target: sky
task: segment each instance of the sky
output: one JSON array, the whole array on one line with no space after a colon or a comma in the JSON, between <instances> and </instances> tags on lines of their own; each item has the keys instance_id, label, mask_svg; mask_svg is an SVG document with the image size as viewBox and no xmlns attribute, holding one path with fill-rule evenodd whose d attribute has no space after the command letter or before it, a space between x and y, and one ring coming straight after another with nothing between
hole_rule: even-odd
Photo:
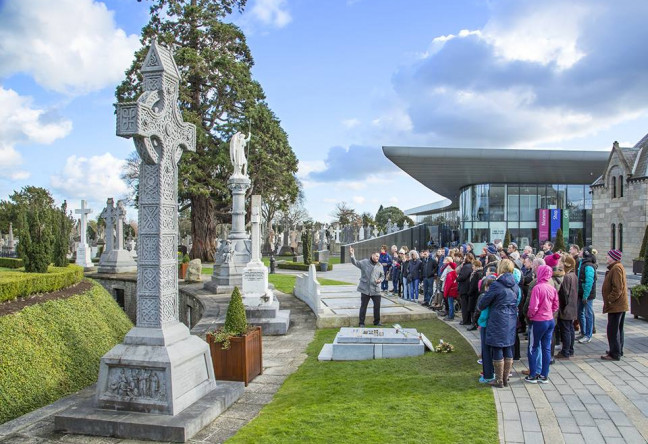
<instances>
[{"instance_id":1,"label":"sky","mask_svg":"<svg viewBox=\"0 0 648 444\"><path fill-rule=\"evenodd\" d=\"M336 204L343 201L359 212L375 213L380 205L411 209L442 198L395 167L382 153L382 146L492 147L518 149L543 148L609 150L616 139L623 146L632 146L648 132L648 60L646 54L648 3L644 0L549 0L541 2L523 0L249 0L245 11L226 18L244 29L255 63L252 76L263 86L269 106L277 115L299 160L299 176L304 188L306 208L314 220L331 222ZM115 137L114 92L139 47L140 29L148 22L150 0L0 0L0 200L28 184L48 188L59 204L65 198L71 210L79 207L81 198L87 200L97 217L109 196L118 199L129 191L119 176L126 157L135 149L132 141Z\"/></svg>"}]
</instances>

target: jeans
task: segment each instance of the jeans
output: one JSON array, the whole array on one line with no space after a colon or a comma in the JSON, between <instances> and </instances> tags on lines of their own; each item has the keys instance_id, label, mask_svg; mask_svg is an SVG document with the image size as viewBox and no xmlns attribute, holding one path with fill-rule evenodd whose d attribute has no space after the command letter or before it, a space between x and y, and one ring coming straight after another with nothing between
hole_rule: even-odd
<instances>
[{"instance_id":1,"label":"jeans","mask_svg":"<svg viewBox=\"0 0 648 444\"><path fill-rule=\"evenodd\" d=\"M503 347L496 347L490 346L493 360L496 361L502 360L505 358L513 359L513 346ZM508 374L503 377L508 378Z\"/></svg>"},{"instance_id":2,"label":"jeans","mask_svg":"<svg viewBox=\"0 0 648 444\"><path fill-rule=\"evenodd\" d=\"M369 301L369 299L373 301L373 318L374 325L378 325L380 322L380 314L381 296L370 296L365 294L361 294L361 305L359 315L359 324L364 325L366 313Z\"/></svg>"},{"instance_id":3,"label":"jeans","mask_svg":"<svg viewBox=\"0 0 648 444\"><path fill-rule=\"evenodd\" d=\"M491 348L486 343L486 327L480 327L481 347L482 360L483 374L483 379L494 379L494 369L492 360Z\"/></svg>"},{"instance_id":4,"label":"jeans","mask_svg":"<svg viewBox=\"0 0 648 444\"><path fill-rule=\"evenodd\" d=\"M419 295L419 279L414 279L416 280L412 280L411 284L410 293L410 299L418 301Z\"/></svg>"},{"instance_id":5,"label":"jeans","mask_svg":"<svg viewBox=\"0 0 648 444\"><path fill-rule=\"evenodd\" d=\"M564 357L570 357L574 355L574 349L575 335L574 324L573 320L559 319L559 328L561 336L562 348L561 352Z\"/></svg>"},{"instance_id":6,"label":"jeans","mask_svg":"<svg viewBox=\"0 0 648 444\"><path fill-rule=\"evenodd\" d=\"M447 299L448 305L448 318L450 319L454 319L454 307L455 309L454 300L456 298L452 297L448 297Z\"/></svg>"},{"instance_id":7,"label":"jeans","mask_svg":"<svg viewBox=\"0 0 648 444\"><path fill-rule=\"evenodd\" d=\"M388 290L388 281L389 280L385 279L381 282L381 290L384 291ZM390 267L383 267L384 276L387 276L388 270L389 272Z\"/></svg>"},{"instance_id":8,"label":"jeans","mask_svg":"<svg viewBox=\"0 0 648 444\"><path fill-rule=\"evenodd\" d=\"M533 321L529 342L531 345L529 358L530 374L532 376L539 374L544 377L548 377L550 362L552 358L551 353L551 340L555 326L554 319L544 321ZM541 371L538 367L537 359L540 353L542 357Z\"/></svg>"},{"instance_id":9,"label":"jeans","mask_svg":"<svg viewBox=\"0 0 648 444\"><path fill-rule=\"evenodd\" d=\"M404 299L409 299L409 295L410 287L407 281L407 279L408 278L404 277L402 279L402 288L403 292L402 297Z\"/></svg>"},{"instance_id":10,"label":"jeans","mask_svg":"<svg viewBox=\"0 0 648 444\"><path fill-rule=\"evenodd\" d=\"M398 268L394 267L392 269L392 277L393 291L394 293L398 293L399 291L400 277L400 271Z\"/></svg>"},{"instance_id":11,"label":"jeans","mask_svg":"<svg viewBox=\"0 0 648 444\"><path fill-rule=\"evenodd\" d=\"M591 338L593 333L594 317L593 304L593 300L588 300L584 301L581 299L579 300L578 315L580 324L581 332L585 337Z\"/></svg>"},{"instance_id":12,"label":"jeans","mask_svg":"<svg viewBox=\"0 0 648 444\"><path fill-rule=\"evenodd\" d=\"M434 280L433 276L428 278L424 278L423 282L424 292L424 302L429 304L431 301L432 296L433 292Z\"/></svg>"},{"instance_id":13,"label":"jeans","mask_svg":"<svg viewBox=\"0 0 648 444\"><path fill-rule=\"evenodd\" d=\"M622 312L618 313L608 313L608 318L607 333L609 345L609 355L615 359L619 359L623 355L624 337L624 321L626 312Z\"/></svg>"}]
</instances>

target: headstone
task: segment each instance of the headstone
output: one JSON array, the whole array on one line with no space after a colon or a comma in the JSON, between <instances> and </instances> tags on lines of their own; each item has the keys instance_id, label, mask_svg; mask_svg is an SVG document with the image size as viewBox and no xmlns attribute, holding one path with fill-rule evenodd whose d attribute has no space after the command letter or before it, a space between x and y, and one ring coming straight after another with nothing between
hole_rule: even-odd
<instances>
[{"instance_id":1,"label":"headstone","mask_svg":"<svg viewBox=\"0 0 648 444\"><path fill-rule=\"evenodd\" d=\"M107 273L111 274L126 273L133 273L137 271L137 265L134 260L132 255L124 248L124 225L127 212L123 200L118 200L116 208L113 204L113 199L110 198L102 214L106 221L107 237L106 251L102 255L98 269L98 273ZM112 250L108 248L108 244L112 241L112 224L115 223L115 241L112 246Z\"/></svg>"},{"instance_id":2,"label":"headstone","mask_svg":"<svg viewBox=\"0 0 648 444\"><path fill-rule=\"evenodd\" d=\"M392 233L393 228L393 224L391 218L389 218L386 227L387 233Z\"/></svg>"},{"instance_id":3,"label":"headstone","mask_svg":"<svg viewBox=\"0 0 648 444\"><path fill-rule=\"evenodd\" d=\"M92 210L86 207L87 201L81 200L81 209L76 209L75 213L80 215L79 221L80 229L80 241L76 250L76 265L82 266L85 269L93 269L94 265L91 259L91 252L86 240L87 234L87 220L88 214L92 213Z\"/></svg>"},{"instance_id":4,"label":"headstone","mask_svg":"<svg viewBox=\"0 0 648 444\"><path fill-rule=\"evenodd\" d=\"M379 231L377 227L377 226L374 225L373 230L373 236L374 238L378 237L379 233Z\"/></svg>"},{"instance_id":5,"label":"headstone","mask_svg":"<svg viewBox=\"0 0 648 444\"><path fill-rule=\"evenodd\" d=\"M10 251L11 252L15 251L15 244L13 230L13 225L11 221L9 224L8 240L8 244L7 245Z\"/></svg>"},{"instance_id":6,"label":"headstone","mask_svg":"<svg viewBox=\"0 0 648 444\"><path fill-rule=\"evenodd\" d=\"M316 315L322 312L323 308L321 302L321 286L317 280L315 264L310 264L308 274L304 273L297 275L294 290L294 295L299 299L306 303Z\"/></svg>"},{"instance_id":7,"label":"headstone","mask_svg":"<svg viewBox=\"0 0 648 444\"><path fill-rule=\"evenodd\" d=\"M358 241L361 241L365 239L365 231L364 226L360 226L358 234Z\"/></svg>"},{"instance_id":8,"label":"headstone","mask_svg":"<svg viewBox=\"0 0 648 444\"><path fill-rule=\"evenodd\" d=\"M227 239L229 243L225 242L216 256L211 281L204 285L204 289L217 293L230 293L235 286L242 287L242 271L250 260L251 242L249 236L245 230L245 194L251 185L251 181L247 174L247 161L244 150L245 146L250 140L251 134L246 138L242 133L237 132L230 141L230 157L234 170L227 182L228 189L232 192L232 227Z\"/></svg>"},{"instance_id":9,"label":"headstone","mask_svg":"<svg viewBox=\"0 0 648 444\"><path fill-rule=\"evenodd\" d=\"M200 259L194 259L189 262L189 264L185 278L185 282L198 282L202 281L202 265Z\"/></svg>"},{"instance_id":10,"label":"headstone","mask_svg":"<svg viewBox=\"0 0 648 444\"><path fill-rule=\"evenodd\" d=\"M406 219L405 221L404 219L403 226L403 230L405 230L409 229L409 224Z\"/></svg>"},{"instance_id":11,"label":"headstone","mask_svg":"<svg viewBox=\"0 0 648 444\"><path fill-rule=\"evenodd\" d=\"M323 224L320 230L319 250L323 250L326 248L327 240L327 227Z\"/></svg>"},{"instance_id":12,"label":"headstone","mask_svg":"<svg viewBox=\"0 0 648 444\"><path fill-rule=\"evenodd\" d=\"M274 300L273 292L268 288L268 272L267 267L263 264L261 256L261 247L260 243L261 237L260 229L261 217L261 195L253 195L251 199L251 260L247 265L243 271L242 288L243 303L247 306L271 305Z\"/></svg>"},{"instance_id":13,"label":"headstone","mask_svg":"<svg viewBox=\"0 0 648 444\"><path fill-rule=\"evenodd\" d=\"M142 65L143 93L136 102L117 104L117 136L133 138L141 160L139 178L139 222L138 241L140 253L137 281L137 323L124 340L101 358L96 397L97 409L78 422L78 429L89 433L128 438L171 441L168 429L171 422L184 429L185 440L189 438L221 412L209 410L203 402L203 397L211 403L223 401L226 406L241 396L243 384L222 382L217 389L208 345L199 337L191 335L187 327L179 321L177 257L178 236L177 232L178 218L177 198L178 162L184 150L195 150L195 126L183 121L177 104L180 76L170 51L154 41ZM65 412L56 416L55 427L69 431L72 427ZM231 387L231 396L220 401L211 398L224 387ZM75 417L78 413L73 407L68 415ZM122 410L130 413L116 415L113 410ZM156 413L149 416L131 412Z\"/></svg>"},{"instance_id":14,"label":"headstone","mask_svg":"<svg viewBox=\"0 0 648 444\"><path fill-rule=\"evenodd\" d=\"M100 261L100 265L102 264L105 258L107 258L109 252L111 252L114 248L114 228L116 215L116 211L113 198L108 198L107 200L106 207L102 211L100 217L104 219L105 225L105 244L103 253Z\"/></svg>"}]
</instances>

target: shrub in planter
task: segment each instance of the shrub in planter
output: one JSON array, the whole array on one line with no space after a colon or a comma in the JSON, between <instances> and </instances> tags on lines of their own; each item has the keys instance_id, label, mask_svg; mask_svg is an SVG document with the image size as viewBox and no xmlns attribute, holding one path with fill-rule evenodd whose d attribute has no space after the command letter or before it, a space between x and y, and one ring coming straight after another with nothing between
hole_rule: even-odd
<instances>
[{"instance_id":1,"label":"shrub in planter","mask_svg":"<svg viewBox=\"0 0 648 444\"><path fill-rule=\"evenodd\" d=\"M180 252L179 254L179 260L181 259L181 263L179 265L179 278L181 279L185 279L190 260L190 258L188 254L186 254L182 255L182 258L180 258Z\"/></svg>"},{"instance_id":2,"label":"shrub in planter","mask_svg":"<svg viewBox=\"0 0 648 444\"><path fill-rule=\"evenodd\" d=\"M641 284L636 286L632 288L631 293L631 314L636 318L640 316L648 319L648 285Z\"/></svg>"},{"instance_id":3,"label":"shrub in planter","mask_svg":"<svg viewBox=\"0 0 648 444\"><path fill-rule=\"evenodd\" d=\"M239 288L235 287L229 303L224 326L211 333L207 333L207 341L210 346L211 355L216 379L226 380L241 381L247 386L249 382L262 373L262 349L261 328L248 326L243 302Z\"/></svg>"}]
</instances>

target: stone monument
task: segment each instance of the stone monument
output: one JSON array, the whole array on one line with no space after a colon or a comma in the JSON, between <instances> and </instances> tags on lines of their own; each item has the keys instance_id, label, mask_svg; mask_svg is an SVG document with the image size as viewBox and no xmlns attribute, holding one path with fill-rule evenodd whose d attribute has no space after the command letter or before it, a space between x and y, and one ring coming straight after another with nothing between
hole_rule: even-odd
<instances>
[{"instance_id":1,"label":"stone monument","mask_svg":"<svg viewBox=\"0 0 648 444\"><path fill-rule=\"evenodd\" d=\"M261 247L260 243L261 237L260 229L261 217L261 195L253 195L251 199L251 259L243 271L242 284L242 293L243 301L246 306L251 306L270 305L274 300L273 292L268 288L268 271L261 258Z\"/></svg>"},{"instance_id":2,"label":"stone monument","mask_svg":"<svg viewBox=\"0 0 648 444\"><path fill-rule=\"evenodd\" d=\"M409 225L407 221L408 220L404 220L403 225L403 230L405 230L409 229Z\"/></svg>"},{"instance_id":3,"label":"stone monument","mask_svg":"<svg viewBox=\"0 0 648 444\"><path fill-rule=\"evenodd\" d=\"M86 270L95 268L91 258L91 253L89 245L87 243L87 216L93 211L86 207L87 201L81 200L81 209L76 209L75 213L80 215L79 222L80 220L80 242L76 250L76 265L82 266Z\"/></svg>"},{"instance_id":4,"label":"stone monument","mask_svg":"<svg viewBox=\"0 0 648 444\"><path fill-rule=\"evenodd\" d=\"M9 222L9 228L7 246L10 253L16 252L15 251L15 245L12 222Z\"/></svg>"},{"instance_id":5,"label":"stone monument","mask_svg":"<svg viewBox=\"0 0 648 444\"><path fill-rule=\"evenodd\" d=\"M215 293L231 293L235 286L242 287L242 271L251 260L251 241L245 229L245 192L251 186L251 181L247 175L247 162L244 150L251 137L249 133L247 139L242 133L237 132L230 141L230 157L233 167L233 173L226 183L233 195L232 204L232 228L228 236L227 241L222 243L221 247L216 253L211 281L205 283L204 288Z\"/></svg>"},{"instance_id":6,"label":"stone monument","mask_svg":"<svg viewBox=\"0 0 648 444\"><path fill-rule=\"evenodd\" d=\"M365 239L365 230L363 225L361 226L360 226L358 234L358 241L361 241Z\"/></svg>"},{"instance_id":7,"label":"stone monument","mask_svg":"<svg viewBox=\"0 0 648 444\"><path fill-rule=\"evenodd\" d=\"M129 251L124 248L124 224L127 213L123 200L118 201L116 207L113 206L113 199L109 198L107 206L102 213L106 221L106 227L107 239L106 250L102 255L98 269L98 273L109 273L113 274L120 273L129 273L137 271L137 265ZM112 223L115 227L115 243L112 242ZM112 249L109 248L109 244L112 244Z\"/></svg>"},{"instance_id":8,"label":"stone monument","mask_svg":"<svg viewBox=\"0 0 648 444\"><path fill-rule=\"evenodd\" d=\"M177 184L178 180L178 162L184 150L195 150L195 126L183 121L177 104L180 75L170 51L153 41L142 67L143 91L137 102L117 104L117 136L133 138L141 160L139 178L139 222L138 243L140 248L137 284L137 322L121 343L105 354L101 360L96 395L96 408L91 410L74 407L55 417L55 428L59 430L135 439L166 441L186 441L242 395L243 383L223 382L216 384L208 344L198 337L191 335L187 327L179 321L177 260L178 232Z\"/></svg>"}]
</instances>

